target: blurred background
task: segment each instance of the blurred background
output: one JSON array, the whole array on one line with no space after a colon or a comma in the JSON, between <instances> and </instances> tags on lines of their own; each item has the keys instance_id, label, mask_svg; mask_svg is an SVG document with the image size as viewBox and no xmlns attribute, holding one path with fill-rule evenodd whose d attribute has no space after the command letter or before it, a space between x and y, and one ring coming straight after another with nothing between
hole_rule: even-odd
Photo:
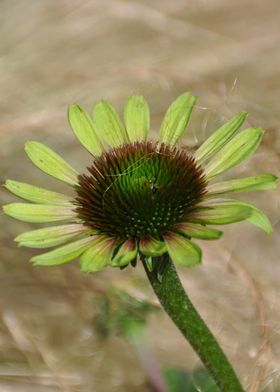
<instances>
[{"instance_id":1,"label":"blurred background","mask_svg":"<svg viewBox=\"0 0 280 392\"><path fill-rule=\"evenodd\" d=\"M245 176L267 171L279 175L280 151L279 121L280 79L280 48L279 41L280 3L276 1L240 0L235 1L217 0L90 1L72 0L1 0L0 5L0 175L2 183L8 178L67 192L66 186L40 172L28 160L23 151L24 141L35 140L46 143L82 172L90 162L90 156L76 141L67 124L67 104L77 102L90 111L96 100L109 99L120 111L128 95L135 92L143 94L150 103L154 136L166 108L178 94L188 90L201 97L183 143L195 148L221 123L241 109L250 113L246 126L262 126L266 131L263 143L254 157L234 170L234 176ZM211 381L204 382L198 358L159 307L140 266L120 271L110 269L94 275L81 274L77 262L49 269L32 266L28 261L38 251L16 247L13 238L21 232L33 229L35 225L15 221L1 214L0 249L0 392L59 391L67 392L200 391L214 391ZM192 270L180 269L180 276L192 300L218 339L241 378L246 391L280 391L280 351L279 234L280 228L279 190L247 194L245 198L264 210L272 221L274 232L269 236L245 222L227 227L221 240L202 244L205 262ZM2 188L0 192L1 204L17 200Z\"/></svg>"}]
</instances>

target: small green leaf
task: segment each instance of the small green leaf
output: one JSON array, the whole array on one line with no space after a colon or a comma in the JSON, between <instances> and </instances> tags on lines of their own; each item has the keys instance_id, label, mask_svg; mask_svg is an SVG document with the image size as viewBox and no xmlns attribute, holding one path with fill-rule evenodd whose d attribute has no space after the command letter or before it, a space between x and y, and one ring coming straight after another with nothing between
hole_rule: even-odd
<instances>
[{"instance_id":1,"label":"small green leaf","mask_svg":"<svg viewBox=\"0 0 280 392\"><path fill-rule=\"evenodd\" d=\"M75 221L77 218L77 214L73 211L73 207L65 207L49 205L45 205L22 203L11 203L3 206L4 213L12 217L25 222L43 223L47 222L66 221Z\"/></svg>"},{"instance_id":2,"label":"small green leaf","mask_svg":"<svg viewBox=\"0 0 280 392\"><path fill-rule=\"evenodd\" d=\"M81 269L84 272L95 272L99 271L103 269L107 266L110 265L115 245L115 239L104 236L98 235L93 241L90 248L82 255L80 259Z\"/></svg>"},{"instance_id":3,"label":"small green leaf","mask_svg":"<svg viewBox=\"0 0 280 392\"><path fill-rule=\"evenodd\" d=\"M146 256L151 256L155 257L156 256L160 256L164 253L166 252L166 247L164 242L156 240L150 236L148 236L140 238L139 245L140 251Z\"/></svg>"},{"instance_id":4,"label":"small green leaf","mask_svg":"<svg viewBox=\"0 0 280 392\"><path fill-rule=\"evenodd\" d=\"M202 253L200 248L195 244L181 235L173 232L165 232L163 236L168 252L171 258L176 264L181 265L187 267L191 267L201 262Z\"/></svg>"},{"instance_id":5,"label":"small green leaf","mask_svg":"<svg viewBox=\"0 0 280 392\"><path fill-rule=\"evenodd\" d=\"M210 161L206 166L204 171L208 181L212 179L218 175L228 170L246 159L254 153L259 145L261 141L263 134L263 130L259 128L249 128L236 136L223 147Z\"/></svg>"},{"instance_id":6,"label":"small green leaf","mask_svg":"<svg viewBox=\"0 0 280 392\"><path fill-rule=\"evenodd\" d=\"M98 138L96 128L95 130L93 122L90 117L80 106L76 104L71 104L68 109L68 119L71 127L75 135L80 142L92 155L97 157L101 155L104 150L103 146Z\"/></svg>"},{"instance_id":7,"label":"small green leaf","mask_svg":"<svg viewBox=\"0 0 280 392\"><path fill-rule=\"evenodd\" d=\"M58 193L41 188L37 187L24 183L16 181L11 180L7 180L4 187L17 196L32 202L41 204L64 205L68 205L72 204L71 201L71 197Z\"/></svg>"},{"instance_id":8,"label":"small green leaf","mask_svg":"<svg viewBox=\"0 0 280 392\"><path fill-rule=\"evenodd\" d=\"M117 147L129 142L128 137L125 129L116 110L110 103L105 101L102 101L95 105L93 112L93 121L98 131L98 137L102 140L100 141L107 143L111 147Z\"/></svg>"},{"instance_id":9,"label":"small green leaf","mask_svg":"<svg viewBox=\"0 0 280 392\"><path fill-rule=\"evenodd\" d=\"M262 190L275 189L277 186L276 182L278 178L271 174L263 174L253 177L249 177L225 181L212 184L207 187L207 196L211 197L219 195L226 193L241 192L257 191Z\"/></svg>"},{"instance_id":10,"label":"small green leaf","mask_svg":"<svg viewBox=\"0 0 280 392\"><path fill-rule=\"evenodd\" d=\"M78 173L68 164L56 153L48 147L40 143L34 141L30 141L25 144L25 150L28 156L35 165L40 169L46 173L56 178L73 186L77 185L77 179Z\"/></svg>"},{"instance_id":11,"label":"small green leaf","mask_svg":"<svg viewBox=\"0 0 280 392\"><path fill-rule=\"evenodd\" d=\"M198 98L187 92L178 97L170 106L167 111L161 125L160 132L160 141L173 146L183 134L189 122L192 111L195 104Z\"/></svg>"},{"instance_id":12,"label":"small green leaf","mask_svg":"<svg viewBox=\"0 0 280 392\"><path fill-rule=\"evenodd\" d=\"M246 118L247 114L246 112L240 112L223 125L210 136L197 150L194 154L195 159L199 164L203 163L222 148L233 136L238 130L244 122Z\"/></svg>"},{"instance_id":13,"label":"small green leaf","mask_svg":"<svg viewBox=\"0 0 280 392\"><path fill-rule=\"evenodd\" d=\"M251 208L244 205L239 205L238 201L230 201L224 202L211 203L211 205L197 208L190 216L189 219L190 222L205 224L213 224L217 225L224 224L228 224L245 220L249 218L251 214Z\"/></svg>"},{"instance_id":14,"label":"small green leaf","mask_svg":"<svg viewBox=\"0 0 280 392\"><path fill-rule=\"evenodd\" d=\"M38 229L22 233L15 238L15 241L20 244L18 245L33 248L46 248L62 244L75 237L82 234L83 235L87 234L91 231L82 224L69 224L67 225L55 226Z\"/></svg>"},{"instance_id":15,"label":"small green leaf","mask_svg":"<svg viewBox=\"0 0 280 392\"><path fill-rule=\"evenodd\" d=\"M70 261L76 258L82 254L85 250L90 247L94 237L87 237L55 249L51 251L42 254L34 257L30 260L36 265L45 266L52 266L62 264Z\"/></svg>"},{"instance_id":16,"label":"small green leaf","mask_svg":"<svg viewBox=\"0 0 280 392\"><path fill-rule=\"evenodd\" d=\"M123 243L112 260L110 264L114 267L121 267L127 265L136 258L137 254L137 245L134 239L129 239Z\"/></svg>"},{"instance_id":17,"label":"small green leaf","mask_svg":"<svg viewBox=\"0 0 280 392\"><path fill-rule=\"evenodd\" d=\"M127 101L124 110L124 119L128 135L130 142L141 141L145 141L147 137L148 132L150 125L150 119L149 108L147 103L143 96L137 95L132 95Z\"/></svg>"},{"instance_id":18,"label":"small green leaf","mask_svg":"<svg viewBox=\"0 0 280 392\"><path fill-rule=\"evenodd\" d=\"M174 225L174 229L189 237L194 238L196 238L206 240L216 240L220 238L224 232L198 224L187 222L189 223L181 223Z\"/></svg>"}]
</instances>

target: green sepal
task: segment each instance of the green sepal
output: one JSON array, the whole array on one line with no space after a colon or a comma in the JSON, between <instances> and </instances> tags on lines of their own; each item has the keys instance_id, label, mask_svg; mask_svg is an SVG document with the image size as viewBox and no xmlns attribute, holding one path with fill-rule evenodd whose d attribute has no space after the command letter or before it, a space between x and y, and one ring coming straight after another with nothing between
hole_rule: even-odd
<instances>
[{"instance_id":1,"label":"green sepal","mask_svg":"<svg viewBox=\"0 0 280 392\"><path fill-rule=\"evenodd\" d=\"M263 174L253 177L249 177L224 181L208 185L207 190L207 197L211 197L224 194L224 193L243 192L257 191L262 190L274 189L278 186L276 182L278 178L271 174Z\"/></svg>"},{"instance_id":2,"label":"green sepal","mask_svg":"<svg viewBox=\"0 0 280 392\"><path fill-rule=\"evenodd\" d=\"M80 259L81 270L84 272L96 272L101 270L110 265L113 254L116 241L115 239L102 235L98 235L92 242L90 247L87 251L83 253Z\"/></svg>"},{"instance_id":3,"label":"green sepal","mask_svg":"<svg viewBox=\"0 0 280 392\"><path fill-rule=\"evenodd\" d=\"M203 163L222 148L233 136L238 130L244 122L246 118L247 114L246 112L240 112L223 125L217 130L198 148L194 154L195 159L199 164Z\"/></svg>"},{"instance_id":4,"label":"green sepal","mask_svg":"<svg viewBox=\"0 0 280 392\"><path fill-rule=\"evenodd\" d=\"M136 258L137 254L137 244L135 240L133 239L129 239L123 243L118 250L116 254L113 258L110 264L114 267L122 267L129 264L132 261Z\"/></svg>"},{"instance_id":5,"label":"green sepal","mask_svg":"<svg viewBox=\"0 0 280 392\"><path fill-rule=\"evenodd\" d=\"M240 205L234 201L228 201L226 202L219 202L213 203L199 207L188 217L189 221L194 223L209 224L220 225L233 223L245 220L249 218L251 214L251 208L244 205Z\"/></svg>"},{"instance_id":6,"label":"green sepal","mask_svg":"<svg viewBox=\"0 0 280 392\"><path fill-rule=\"evenodd\" d=\"M98 136L100 139L111 147L117 147L129 142L126 131L116 110L110 103L105 101L101 101L94 106L93 113L93 121L98 131Z\"/></svg>"},{"instance_id":7,"label":"green sepal","mask_svg":"<svg viewBox=\"0 0 280 392\"><path fill-rule=\"evenodd\" d=\"M78 173L56 153L48 147L38 142L30 141L25 144L25 150L28 156L35 165L44 172L72 186L76 186Z\"/></svg>"},{"instance_id":8,"label":"green sepal","mask_svg":"<svg viewBox=\"0 0 280 392\"><path fill-rule=\"evenodd\" d=\"M149 107L146 101L143 96L137 95L133 95L129 97L125 105L124 112L124 120L127 132L130 142L141 141L145 141L147 137L148 131L150 127L150 118Z\"/></svg>"},{"instance_id":9,"label":"green sepal","mask_svg":"<svg viewBox=\"0 0 280 392\"><path fill-rule=\"evenodd\" d=\"M145 265L146 263L147 269L150 271L148 272L152 272L153 271L155 266L153 260L152 256L146 256L144 259Z\"/></svg>"},{"instance_id":10,"label":"green sepal","mask_svg":"<svg viewBox=\"0 0 280 392\"><path fill-rule=\"evenodd\" d=\"M71 104L68 109L68 119L71 127L75 135L80 142L93 156L97 157L101 155L104 150L103 146L98 138L97 133L92 120L88 114L77 104Z\"/></svg>"},{"instance_id":11,"label":"green sepal","mask_svg":"<svg viewBox=\"0 0 280 392\"><path fill-rule=\"evenodd\" d=\"M23 246L33 248L46 248L59 245L64 243L77 236L92 233L92 231L83 225L79 224L70 224L66 225L54 226L34 230L22 233L15 238L15 241L19 243L19 246Z\"/></svg>"},{"instance_id":12,"label":"green sepal","mask_svg":"<svg viewBox=\"0 0 280 392\"><path fill-rule=\"evenodd\" d=\"M189 122L192 111L195 104L198 98L187 92L178 97L170 106L167 111L165 115L162 123L160 129L160 141L169 145L174 146L178 140L183 134Z\"/></svg>"},{"instance_id":13,"label":"green sepal","mask_svg":"<svg viewBox=\"0 0 280 392\"><path fill-rule=\"evenodd\" d=\"M92 237L87 237L60 247L53 250L34 257L31 260L34 264L42 266L52 266L62 264L70 261L76 258L82 254L86 250L91 246L92 241Z\"/></svg>"},{"instance_id":14,"label":"green sepal","mask_svg":"<svg viewBox=\"0 0 280 392\"><path fill-rule=\"evenodd\" d=\"M141 253L146 256L153 256L151 257L160 256L166 252L166 246L164 242L162 241L157 240L150 236L146 236L139 239L139 248Z\"/></svg>"},{"instance_id":15,"label":"green sepal","mask_svg":"<svg viewBox=\"0 0 280 392\"><path fill-rule=\"evenodd\" d=\"M263 130L259 128L249 128L236 136L223 147L209 162L206 166L204 170L207 180L209 181L218 175L223 173L245 160L255 152L261 141L263 134Z\"/></svg>"},{"instance_id":16,"label":"green sepal","mask_svg":"<svg viewBox=\"0 0 280 392\"><path fill-rule=\"evenodd\" d=\"M75 221L77 218L77 214L72 210L73 206L69 207L56 206L50 205L45 205L22 203L11 203L3 206L4 213L14 218L25 222L42 223L61 221Z\"/></svg>"},{"instance_id":17,"label":"green sepal","mask_svg":"<svg viewBox=\"0 0 280 392\"><path fill-rule=\"evenodd\" d=\"M68 196L41 188L25 183L20 182L11 180L6 180L4 187L9 190L9 191L17 196L29 201L36 203L42 204L61 205L71 205L71 198Z\"/></svg>"},{"instance_id":18,"label":"green sepal","mask_svg":"<svg viewBox=\"0 0 280 392\"><path fill-rule=\"evenodd\" d=\"M207 227L207 226L202 225L188 222L189 223L183 223L175 224L173 228L175 230L191 238L196 238L206 240L215 240L219 239L222 235L223 233L222 231Z\"/></svg>"},{"instance_id":19,"label":"green sepal","mask_svg":"<svg viewBox=\"0 0 280 392\"><path fill-rule=\"evenodd\" d=\"M202 254L201 250L198 245L194 244L194 243L183 236L174 232L167 232L163 234L164 241L165 241L168 253L174 263L187 267L192 267L197 264L201 263Z\"/></svg>"}]
</instances>

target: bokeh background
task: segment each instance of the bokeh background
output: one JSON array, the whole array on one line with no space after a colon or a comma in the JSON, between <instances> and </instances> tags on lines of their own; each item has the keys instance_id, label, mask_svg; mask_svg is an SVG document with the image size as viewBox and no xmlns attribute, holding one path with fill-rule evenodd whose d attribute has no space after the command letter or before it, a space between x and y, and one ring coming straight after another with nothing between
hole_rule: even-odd
<instances>
[{"instance_id":1,"label":"bokeh background","mask_svg":"<svg viewBox=\"0 0 280 392\"><path fill-rule=\"evenodd\" d=\"M1 183L10 178L61 191L67 191L66 187L34 168L24 154L23 145L26 140L36 140L46 143L60 153L78 170L83 171L91 158L76 141L69 129L66 115L68 103L78 102L89 111L99 99L108 99L120 109L129 93L138 92L144 95L150 103L154 136L166 108L179 93L191 91L200 97L184 142L192 148L197 146L222 122L241 109L250 113L246 126L262 126L266 131L263 143L254 157L234 170L236 177L265 172L280 173L280 138L279 134L280 68L280 3L276 1L240 0L175 0L132 1L120 0L91 1L71 0L1 0L0 5L0 169ZM46 269L32 266L28 261L36 251L16 247L12 237L35 226L21 223L1 215L0 306L0 390L4 392L48 392L167 391L162 374L168 369L179 369L193 376L194 383L199 360L163 312L147 308L144 301L157 305L141 266L120 271L110 269L95 275L80 274L77 262L55 268ZM226 227L224 236L219 242L203 243L204 263L195 269L179 271L183 282L193 301L219 340L241 378L247 391L279 391L280 342L279 243L280 219L279 190L251 194L245 198L264 210L272 221L274 232L270 237L246 222ZM141 334L123 329L120 321L134 313L143 321ZM0 194L2 204L17 200L2 188ZM128 292L132 298L117 294L112 285Z\"/></svg>"}]
</instances>

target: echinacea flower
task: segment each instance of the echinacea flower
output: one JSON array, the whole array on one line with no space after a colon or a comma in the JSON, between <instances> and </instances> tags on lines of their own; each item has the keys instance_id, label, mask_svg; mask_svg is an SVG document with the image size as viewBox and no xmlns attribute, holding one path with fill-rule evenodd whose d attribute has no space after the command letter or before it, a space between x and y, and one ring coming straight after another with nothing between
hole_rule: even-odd
<instances>
[{"instance_id":1,"label":"echinacea flower","mask_svg":"<svg viewBox=\"0 0 280 392\"><path fill-rule=\"evenodd\" d=\"M162 122L158 141L148 141L149 121L149 108L143 96L131 95L124 108L124 125L114 108L106 101L98 102L94 108L92 118L77 104L69 106L69 122L76 137L93 157L92 163L85 174L80 174L48 147L35 141L27 142L25 148L27 155L38 168L74 188L75 198L20 182L7 180L4 186L11 192L29 202L4 205L5 213L19 220L38 223L56 223L60 224L26 232L15 238L19 245L34 248L45 248L59 246L49 252L38 255L30 259L37 265L57 265L80 257L82 271L94 272L108 266L123 267L136 261L138 255L157 257L167 252L175 263L189 267L201 262L201 249L192 239L214 240L220 238L222 232L211 226L221 225L246 220L258 226L266 232L271 232L271 226L265 215L253 205L246 202L224 197L232 193L262 190L276 188L276 176L267 173L252 177L217 181L218 177L253 154L261 142L263 131L259 128L249 128L237 133L246 118L246 113L242 112L236 115L217 130L193 154L175 146L187 127L197 97L185 92L171 104Z\"/></svg>"}]
</instances>

